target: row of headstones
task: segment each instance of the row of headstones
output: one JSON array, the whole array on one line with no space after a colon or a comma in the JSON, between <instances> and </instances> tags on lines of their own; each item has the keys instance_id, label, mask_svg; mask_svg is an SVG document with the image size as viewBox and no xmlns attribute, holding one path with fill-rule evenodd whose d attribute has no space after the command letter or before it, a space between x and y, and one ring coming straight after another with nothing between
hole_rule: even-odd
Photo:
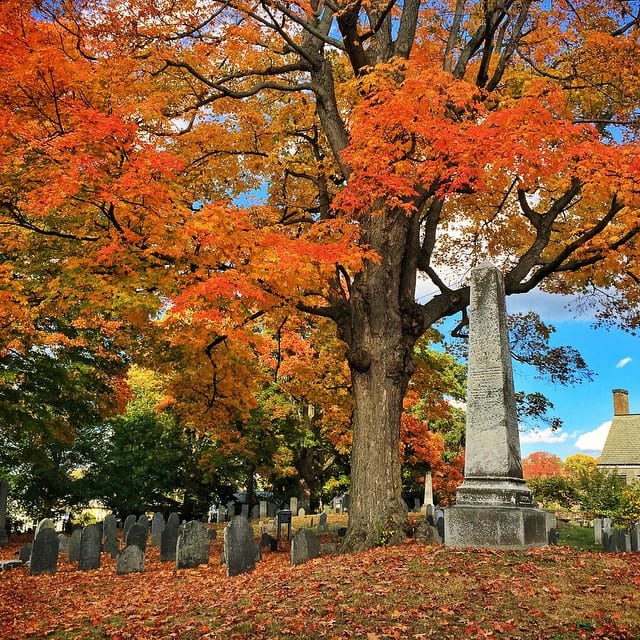
<instances>
[{"instance_id":1,"label":"row of headstones","mask_svg":"<svg viewBox=\"0 0 640 640\"><path fill-rule=\"evenodd\" d=\"M44 520L38 525L33 543L23 545L19 555L21 562L29 562L29 575L56 573L59 550L66 551L70 562L78 562L78 570L91 570L100 568L101 551L109 552L116 560L116 574L143 572L148 533L142 516L135 522L125 522L125 548L120 552L117 536L113 542L113 522L108 516L101 525L91 525L75 531L69 539L63 534L57 535L51 520ZM180 525L178 514L172 513L163 527L157 527L156 533L159 537L160 561L175 561L177 569L193 568L209 562L210 540L215 531L209 531L206 525L199 521L191 521ZM253 570L260 557L260 548L254 538L253 531L247 519L236 515L225 528L223 560L229 577ZM319 555L319 541L311 530L300 530L292 540L291 549L291 564L299 564Z\"/></svg>"},{"instance_id":2,"label":"row of headstones","mask_svg":"<svg viewBox=\"0 0 640 640\"><path fill-rule=\"evenodd\" d=\"M596 544L602 544L604 552L636 552L640 551L640 523L636 523L627 530L614 529L610 518L594 519L594 538Z\"/></svg>"}]
</instances>

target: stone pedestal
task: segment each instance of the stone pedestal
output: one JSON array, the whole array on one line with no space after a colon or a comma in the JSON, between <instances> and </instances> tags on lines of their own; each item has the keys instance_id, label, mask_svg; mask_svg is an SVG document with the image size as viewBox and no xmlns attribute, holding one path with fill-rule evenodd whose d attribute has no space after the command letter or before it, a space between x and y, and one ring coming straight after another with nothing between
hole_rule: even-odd
<instances>
[{"instance_id":1,"label":"stone pedestal","mask_svg":"<svg viewBox=\"0 0 640 640\"><path fill-rule=\"evenodd\" d=\"M452 547L469 547L515 549L523 549L547 544L546 515L544 511L531 507L515 507L480 505L476 506L456 504L445 511L445 545Z\"/></svg>"},{"instance_id":2,"label":"stone pedestal","mask_svg":"<svg viewBox=\"0 0 640 640\"><path fill-rule=\"evenodd\" d=\"M445 516L445 545L455 547L473 547L519 549L547 544L546 512L534 508L532 494L523 479L514 389L509 346L504 286L501 272L489 263L484 263L471 272L469 322L469 363L468 367L465 469L465 480L457 490L456 504L447 510Z\"/></svg>"}]
</instances>

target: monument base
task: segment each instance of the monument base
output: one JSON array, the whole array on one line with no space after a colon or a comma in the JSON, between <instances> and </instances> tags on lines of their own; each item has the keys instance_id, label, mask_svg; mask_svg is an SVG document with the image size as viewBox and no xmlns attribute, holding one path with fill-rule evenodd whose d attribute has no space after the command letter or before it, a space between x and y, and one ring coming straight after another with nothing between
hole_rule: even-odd
<instances>
[{"instance_id":1,"label":"monument base","mask_svg":"<svg viewBox=\"0 0 640 640\"><path fill-rule=\"evenodd\" d=\"M507 549L523 549L548 545L547 518L545 511L531 507L456 504L445 510L445 546L454 547L498 548Z\"/></svg>"}]
</instances>

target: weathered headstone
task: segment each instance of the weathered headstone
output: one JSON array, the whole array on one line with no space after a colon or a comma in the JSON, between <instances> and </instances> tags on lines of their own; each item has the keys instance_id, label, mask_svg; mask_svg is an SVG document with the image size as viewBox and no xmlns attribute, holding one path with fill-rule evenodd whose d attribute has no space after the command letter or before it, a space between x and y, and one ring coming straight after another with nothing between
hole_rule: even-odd
<instances>
[{"instance_id":1,"label":"weathered headstone","mask_svg":"<svg viewBox=\"0 0 640 640\"><path fill-rule=\"evenodd\" d=\"M178 536L179 524L179 517L177 513L171 513L168 518L166 525L161 534L160 549L160 558L162 562L170 561L174 561L176 557L176 548Z\"/></svg>"},{"instance_id":2,"label":"weathered headstone","mask_svg":"<svg viewBox=\"0 0 640 640\"><path fill-rule=\"evenodd\" d=\"M58 536L54 529L46 527L40 530L34 539L30 558L29 575L51 574L56 572L58 555L59 543Z\"/></svg>"},{"instance_id":3,"label":"weathered headstone","mask_svg":"<svg viewBox=\"0 0 640 640\"><path fill-rule=\"evenodd\" d=\"M603 520L597 517L594 521L594 542L599 545L602 544L603 528Z\"/></svg>"},{"instance_id":4,"label":"weathered headstone","mask_svg":"<svg viewBox=\"0 0 640 640\"><path fill-rule=\"evenodd\" d=\"M38 536L39 532L43 529L47 528L51 529L55 531L55 525L53 521L49 518L43 518L38 524L35 529L34 538Z\"/></svg>"},{"instance_id":5,"label":"weathered headstone","mask_svg":"<svg viewBox=\"0 0 640 640\"><path fill-rule=\"evenodd\" d=\"M142 526L146 529L147 535L147 537L150 531L150 522L148 518L145 514L143 514L137 519L137 524Z\"/></svg>"},{"instance_id":6,"label":"weathered headstone","mask_svg":"<svg viewBox=\"0 0 640 640\"><path fill-rule=\"evenodd\" d=\"M163 514L159 512L156 512L153 517L151 525L151 546L160 546L161 536L162 532L165 527L165 522Z\"/></svg>"},{"instance_id":7,"label":"weathered headstone","mask_svg":"<svg viewBox=\"0 0 640 640\"><path fill-rule=\"evenodd\" d=\"M291 497L290 500L289 510L294 514L297 514L298 508L298 498L296 497Z\"/></svg>"},{"instance_id":8,"label":"weathered headstone","mask_svg":"<svg viewBox=\"0 0 640 640\"><path fill-rule=\"evenodd\" d=\"M8 541L8 533L6 527L6 517L8 493L8 481L3 477L0 481L0 544L6 544Z\"/></svg>"},{"instance_id":9,"label":"weathered headstone","mask_svg":"<svg viewBox=\"0 0 640 640\"><path fill-rule=\"evenodd\" d=\"M117 520L115 516L110 513L105 518L103 524L103 550L111 555L112 558L116 558L120 552L120 544L118 539Z\"/></svg>"},{"instance_id":10,"label":"weathered headstone","mask_svg":"<svg viewBox=\"0 0 640 640\"><path fill-rule=\"evenodd\" d=\"M207 527L203 522L193 520L182 526L178 536L176 548L176 569L193 568L199 565L208 564L209 558L210 544Z\"/></svg>"},{"instance_id":11,"label":"weathered headstone","mask_svg":"<svg viewBox=\"0 0 640 640\"><path fill-rule=\"evenodd\" d=\"M426 519L420 522L417 526L415 532L415 537L416 541L428 544L435 541L434 527L428 523Z\"/></svg>"},{"instance_id":12,"label":"weathered headstone","mask_svg":"<svg viewBox=\"0 0 640 640\"><path fill-rule=\"evenodd\" d=\"M259 518L262 519L267 517L268 515L268 502L265 500L260 500L259 507L260 509L259 514Z\"/></svg>"},{"instance_id":13,"label":"weathered headstone","mask_svg":"<svg viewBox=\"0 0 640 640\"><path fill-rule=\"evenodd\" d=\"M59 544L59 553L63 553L68 555L69 547L69 537L63 533L58 534Z\"/></svg>"},{"instance_id":14,"label":"weathered headstone","mask_svg":"<svg viewBox=\"0 0 640 640\"><path fill-rule=\"evenodd\" d=\"M80 545L81 541L82 529L75 529L72 533L69 542L68 554L68 558L69 562L78 562L80 557Z\"/></svg>"},{"instance_id":15,"label":"weathered headstone","mask_svg":"<svg viewBox=\"0 0 640 640\"><path fill-rule=\"evenodd\" d=\"M134 544L126 547L121 554L119 554L116 560L116 574L142 573L144 570L144 552Z\"/></svg>"},{"instance_id":16,"label":"weathered headstone","mask_svg":"<svg viewBox=\"0 0 640 640\"><path fill-rule=\"evenodd\" d=\"M452 547L471 547L523 549L547 544L546 514L534 507L532 495L523 478L508 332L503 278L501 272L490 263L484 263L471 271L469 323L469 341L465 465L464 481L457 491L456 504L446 511L445 544Z\"/></svg>"},{"instance_id":17,"label":"weathered headstone","mask_svg":"<svg viewBox=\"0 0 640 640\"><path fill-rule=\"evenodd\" d=\"M299 508L297 513L298 517L304 517L306 516L306 512L304 508Z\"/></svg>"},{"instance_id":18,"label":"weathered headstone","mask_svg":"<svg viewBox=\"0 0 640 640\"><path fill-rule=\"evenodd\" d=\"M640 551L640 523L635 523L630 529L631 551L636 552Z\"/></svg>"},{"instance_id":19,"label":"weathered headstone","mask_svg":"<svg viewBox=\"0 0 640 640\"><path fill-rule=\"evenodd\" d=\"M78 563L78 569L83 571L97 569L100 567L101 553L101 531L97 525L91 524L84 528L81 533L80 542L80 547Z\"/></svg>"},{"instance_id":20,"label":"weathered headstone","mask_svg":"<svg viewBox=\"0 0 640 640\"><path fill-rule=\"evenodd\" d=\"M227 576L233 576L252 571L255 567L257 557L259 553L259 549L253 536L253 531L246 518L239 516L235 516L224 529L224 559L226 566Z\"/></svg>"},{"instance_id":21,"label":"weathered headstone","mask_svg":"<svg viewBox=\"0 0 640 640\"><path fill-rule=\"evenodd\" d=\"M131 514L125 518L125 519L123 527L123 539L126 540L126 537L130 528L137 522L137 519L135 515Z\"/></svg>"},{"instance_id":22,"label":"weathered headstone","mask_svg":"<svg viewBox=\"0 0 640 640\"><path fill-rule=\"evenodd\" d=\"M277 539L273 537L268 533L264 531L261 537L261 541L260 545L262 549L267 549L271 551L277 551L278 543Z\"/></svg>"},{"instance_id":23,"label":"weathered headstone","mask_svg":"<svg viewBox=\"0 0 640 640\"><path fill-rule=\"evenodd\" d=\"M291 565L302 564L319 556L320 546L319 541L313 532L309 529L301 529L293 536L291 543Z\"/></svg>"},{"instance_id":24,"label":"weathered headstone","mask_svg":"<svg viewBox=\"0 0 640 640\"><path fill-rule=\"evenodd\" d=\"M142 523L137 522L131 526L127 534L125 542L125 547L135 545L145 554L148 535L148 528Z\"/></svg>"},{"instance_id":25,"label":"weathered headstone","mask_svg":"<svg viewBox=\"0 0 640 640\"><path fill-rule=\"evenodd\" d=\"M323 511L319 514L319 518L317 528L317 533L324 533L329 531L327 519L328 518L327 513Z\"/></svg>"},{"instance_id":26,"label":"weathered headstone","mask_svg":"<svg viewBox=\"0 0 640 640\"><path fill-rule=\"evenodd\" d=\"M20 561L24 563L28 562L30 560L33 544L29 542L22 545L20 548L18 555Z\"/></svg>"}]
</instances>

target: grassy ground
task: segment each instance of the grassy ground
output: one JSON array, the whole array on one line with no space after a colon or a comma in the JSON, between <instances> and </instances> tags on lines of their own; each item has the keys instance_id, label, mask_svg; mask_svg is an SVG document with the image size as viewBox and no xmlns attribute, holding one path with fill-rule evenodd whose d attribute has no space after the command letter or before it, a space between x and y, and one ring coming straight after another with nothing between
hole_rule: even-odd
<instances>
[{"instance_id":1,"label":"grassy ground","mask_svg":"<svg viewBox=\"0 0 640 640\"><path fill-rule=\"evenodd\" d=\"M564 543L578 541L583 532L563 528L558 547L506 552L449 549L438 545L425 546L408 540L402 547L384 548L347 556L323 556L304 565L290 567L286 542L278 553L265 553L255 572L228 579L219 561L222 545L220 539L213 541L210 564L196 569L176 571L172 566L160 563L157 548L148 550L144 574L115 576L113 559L103 555L102 569L82 573L63 560L57 574L29 577L24 568L0 574L0 638L7 640L46 638L61 640L195 639L342 639L383 640L401 638L452 640L475 638L514 640L631 640L640 638L640 554L609 554L579 550ZM0 552L5 559L15 552L17 541ZM336 541L330 535L323 542Z\"/></svg>"}]
</instances>

